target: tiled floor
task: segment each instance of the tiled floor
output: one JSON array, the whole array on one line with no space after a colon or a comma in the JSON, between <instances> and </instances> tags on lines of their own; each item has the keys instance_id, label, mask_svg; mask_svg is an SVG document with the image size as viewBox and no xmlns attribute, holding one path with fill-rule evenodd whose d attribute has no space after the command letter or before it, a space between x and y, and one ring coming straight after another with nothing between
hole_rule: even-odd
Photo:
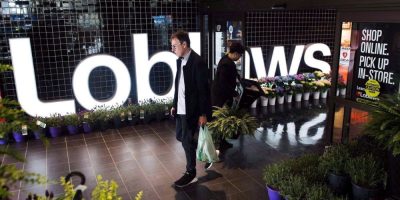
<instances>
[{"instance_id":1,"label":"tiled floor","mask_svg":"<svg viewBox=\"0 0 400 200\"><path fill-rule=\"evenodd\" d=\"M172 188L172 183L181 176L185 168L184 153L181 144L175 139L174 122L169 120L161 122L154 122L148 125L139 125L86 134L72 135L48 140L52 143L46 150L41 141L32 141L22 144L13 144L9 146L15 148L26 156L27 162L23 163L16 163L8 157L2 157L2 164L15 164L20 168L28 171L41 173L51 179L57 179L72 171L79 171L85 173L88 188L84 193L86 199L90 199L90 192L96 184L95 175L100 174L105 179L113 179L120 185L119 192L125 199L133 199L138 191L143 190L145 199L208 199L267 199L262 178L262 169L266 164L271 163L307 152L320 151L325 144L324 129L326 114L326 107L318 101L313 103L294 104L290 107L286 106L281 107L277 106L273 109L271 107L251 111L261 119L263 127L258 129L254 137L240 137L240 139L229 141L235 145L224 154L225 162L216 163L207 173L203 169L204 163L198 162L197 167L197 175L199 182L182 189ZM46 185L27 185L21 184L12 188L14 192L14 199L25 199L29 191L43 194L46 188L52 191L56 194L62 191L61 186L50 183Z\"/></svg>"}]
</instances>

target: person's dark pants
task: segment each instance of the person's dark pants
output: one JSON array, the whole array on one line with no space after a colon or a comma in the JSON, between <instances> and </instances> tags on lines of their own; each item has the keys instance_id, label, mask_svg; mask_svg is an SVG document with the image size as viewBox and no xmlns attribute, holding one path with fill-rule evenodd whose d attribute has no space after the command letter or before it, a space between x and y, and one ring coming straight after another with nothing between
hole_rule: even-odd
<instances>
[{"instance_id":1,"label":"person's dark pants","mask_svg":"<svg viewBox=\"0 0 400 200\"><path fill-rule=\"evenodd\" d=\"M187 123L186 116L187 115L177 115L176 120L176 139L181 142L185 152L186 158L186 170L191 173L196 171L196 152L197 144L194 138L196 127L189 127Z\"/></svg>"}]
</instances>

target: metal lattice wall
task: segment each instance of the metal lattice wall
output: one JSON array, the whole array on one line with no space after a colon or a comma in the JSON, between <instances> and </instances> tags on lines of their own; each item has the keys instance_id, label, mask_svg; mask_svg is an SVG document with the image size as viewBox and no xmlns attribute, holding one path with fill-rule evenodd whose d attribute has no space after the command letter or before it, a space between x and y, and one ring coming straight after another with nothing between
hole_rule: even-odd
<instances>
[{"instance_id":1,"label":"metal lattice wall","mask_svg":"<svg viewBox=\"0 0 400 200\"><path fill-rule=\"evenodd\" d=\"M23 1L3 0L0 9L0 62L11 64L8 40L10 38L29 37L31 41L39 99L44 100L67 99L74 98L71 84L73 72L79 62L88 56L100 53L110 54L122 60L131 72L132 82L131 98L136 99L136 86L131 37L131 33L148 33L150 55L160 50L170 50L169 39L171 33L179 29L190 31L200 31L198 0L159 1L155 0L61 0L37 1L31 0ZM115 79L113 73L105 67L98 67L91 73L89 84L93 96L98 99L105 99L111 97L115 88ZM158 63L151 71L150 84L155 93L164 93L172 86L172 75L169 67L162 63ZM6 97L16 98L13 75L10 71L1 75L2 91Z\"/></svg>"}]
</instances>

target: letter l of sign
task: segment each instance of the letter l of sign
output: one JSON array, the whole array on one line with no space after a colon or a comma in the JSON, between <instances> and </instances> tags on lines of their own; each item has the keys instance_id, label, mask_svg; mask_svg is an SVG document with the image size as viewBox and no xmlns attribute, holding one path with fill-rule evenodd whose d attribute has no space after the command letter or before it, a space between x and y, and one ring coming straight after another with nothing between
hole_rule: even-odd
<instances>
[{"instance_id":1,"label":"letter l of sign","mask_svg":"<svg viewBox=\"0 0 400 200\"><path fill-rule=\"evenodd\" d=\"M75 113L75 104L74 100L63 100L48 102L44 102L38 99L37 88L34 71L33 61L30 42L30 38L16 38L14 39L9 39L10 50L12 57L13 70L15 82L16 89L18 100L23 110L27 113L32 116L45 117L49 117L53 113L58 113L62 115L65 115L69 113Z\"/></svg>"}]
</instances>

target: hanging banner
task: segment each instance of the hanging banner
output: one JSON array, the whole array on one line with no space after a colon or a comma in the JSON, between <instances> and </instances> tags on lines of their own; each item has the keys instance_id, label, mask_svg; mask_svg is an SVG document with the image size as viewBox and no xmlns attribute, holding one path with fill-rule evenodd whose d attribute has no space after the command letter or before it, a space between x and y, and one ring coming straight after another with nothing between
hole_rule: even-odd
<instances>
[{"instance_id":1,"label":"hanging banner","mask_svg":"<svg viewBox=\"0 0 400 200\"><path fill-rule=\"evenodd\" d=\"M356 40L352 42L352 46L356 47L354 63L352 95L353 99L360 102L371 101L379 101L383 94L392 94L398 91L399 85L400 63L400 24L390 23L353 23L353 29L352 34L357 34Z\"/></svg>"}]
</instances>

